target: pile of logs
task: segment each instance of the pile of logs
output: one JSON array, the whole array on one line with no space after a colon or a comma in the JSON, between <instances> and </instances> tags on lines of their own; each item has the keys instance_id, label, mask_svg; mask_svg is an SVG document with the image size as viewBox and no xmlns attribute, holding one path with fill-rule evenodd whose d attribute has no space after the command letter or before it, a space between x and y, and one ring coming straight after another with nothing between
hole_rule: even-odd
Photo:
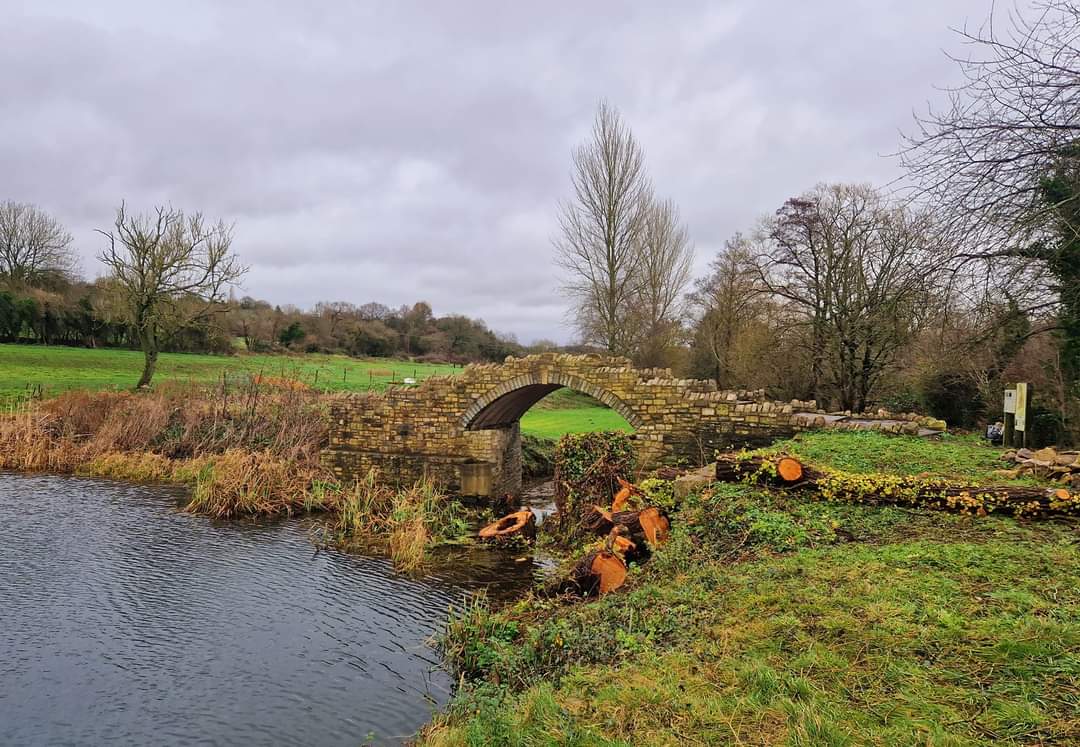
<instances>
[{"instance_id":1,"label":"pile of logs","mask_svg":"<svg viewBox=\"0 0 1080 747\"><path fill-rule=\"evenodd\" d=\"M627 509L630 499L636 496L642 503L647 497L644 492L620 478L620 489L613 498L610 509L594 505L590 507L582 518L581 526L587 532L604 537L599 547L586 554L571 570L569 582L583 594L604 594L621 586L625 580L627 563L647 559L652 549L659 547L667 540L670 529L669 518L658 508L652 505L637 509Z\"/></svg>"},{"instance_id":2,"label":"pile of logs","mask_svg":"<svg viewBox=\"0 0 1080 747\"><path fill-rule=\"evenodd\" d=\"M563 589L571 589L585 595L605 594L618 588L626 581L628 563L646 559L653 548L661 546L668 538L670 523L666 515L657 507L647 506L637 509L628 508L631 500L636 498L640 505L648 498L638 487L619 478L620 488L613 497L610 508L592 505L582 520L582 528L589 533L604 537L573 566ZM477 535L483 542L508 543L519 539L532 540L536 533L535 515L527 509L512 513L482 528Z\"/></svg>"},{"instance_id":3,"label":"pile of logs","mask_svg":"<svg viewBox=\"0 0 1080 747\"><path fill-rule=\"evenodd\" d=\"M1049 447L1035 451L1027 449L1006 451L1001 458L1018 466L1012 469L1001 470L997 473L1003 477L1013 478L1026 474L1058 481L1080 491L1080 451L1059 451Z\"/></svg>"},{"instance_id":4,"label":"pile of logs","mask_svg":"<svg viewBox=\"0 0 1080 747\"><path fill-rule=\"evenodd\" d=\"M830 470L818 470L801 463L798 459L787 455L756 456L735 453L717 456L716 479L722 482L745 482L811 493L820 498L847 502L902 505L984 515L991 513L1007 513L1017 516L1043 517L1080 514L1080 493L1061 488L955 485L939 479L881 474L862 475Z\"/></svg>"}]
</instances>

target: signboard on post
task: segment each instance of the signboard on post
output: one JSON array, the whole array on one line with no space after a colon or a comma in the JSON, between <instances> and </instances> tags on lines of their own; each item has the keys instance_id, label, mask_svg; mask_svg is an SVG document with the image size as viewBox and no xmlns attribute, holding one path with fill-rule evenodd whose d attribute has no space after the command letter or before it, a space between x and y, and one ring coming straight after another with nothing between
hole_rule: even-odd
<instances>
[{"instance_id":1,"label":"signboard on post","mask_svg":"<svg viewBox=\"0 0 1080 747\"><path fill-rule=\"evenodd\" d=\"M1015 390L1015 416L1014 427L1016 431L1026 432L1026 413L1028 401L1028 387L1027 383L1017 383Z\"/></svg>"},{"instance_id":2,"label":"signboard on post","mask_svg":"<svg viewBox=\"0 0 1080 747\"><path fill-rule=\"evenodd\" d=\"M1009 414L1015 414L1016 410L1016 389L1006 389L1004 392L1004 413Z\"/></svg>"}]
</instances>

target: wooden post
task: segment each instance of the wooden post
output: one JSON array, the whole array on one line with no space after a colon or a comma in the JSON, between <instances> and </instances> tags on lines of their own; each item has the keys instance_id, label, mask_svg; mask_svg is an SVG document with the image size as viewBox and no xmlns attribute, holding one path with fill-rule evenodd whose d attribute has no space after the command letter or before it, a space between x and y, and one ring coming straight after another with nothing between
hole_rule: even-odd
<instances>
[{"instance_id":1,"label":"wooden post","mask_svg":"<svg viewBox=\"0 0 1080 747\"><path fill-rule=\"evenodd\" d=\"M1015 388L1007 388L1004 392L1004 426L1002 444L1004 448L1013 448L1015 439L1015 417L1016 395Z\"/></svg>"},{"instance_id":2,"label":"wooden post","mask_svg":"<svg viewBox=\"0 0 1080 747\"><path fill-rule=\"evenodd\" d=\"M1028 432L1028 416L1030 392L1029 385L1023 382L1016 383L1016 407L1014 421L1014 426L1016 434L1014 445L1023 448L1028 448L1029 443Z\"/></svg>"}]
</instances>

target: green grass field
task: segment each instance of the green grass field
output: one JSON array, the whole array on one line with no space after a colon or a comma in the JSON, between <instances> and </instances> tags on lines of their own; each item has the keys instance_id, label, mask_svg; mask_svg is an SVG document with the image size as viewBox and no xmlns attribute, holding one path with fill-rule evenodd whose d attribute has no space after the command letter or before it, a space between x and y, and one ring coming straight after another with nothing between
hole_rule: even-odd
<instances>
[{"instance_id":1,"label":"green grass field","mask_svg":"<svg viewBox=\"0 0 1080 747\"><path fill-rule=\"evenodd\" d=\"M229 356L180 353L162 353L159 359L155 381L208 383L221 380L222 375L260 374L298 379L323 391L359 391L384 388L392 381L400 381L405 377L423 379L435 375L458 373L460 367L395 360L363 360L337 355L307 354L294 356L255 354ZM124 389L133 387L141 371L143 356L139 351L2 344L0 348L0 399L18 398L38 385L47 397L72 389Z\"/></svg>"},{"instance_id":2,"label":"green grass field","mask_svg":"<svg viewBox=\"0 0 1080 747\"><path fill-rule=\"evenodd\" d=\"M462 368L449 365L416 363L389 359L364 360L338 355L308 354L291 356L257 354L228 356L179 353L163 353L159 359L155 382L213 383L225 376L260 374L298 379L324 391L360 391L384 389L389 383L411 377L420 380L433 376L459 373ZM108 390L131 388L140 375L143 359L140 351L0 344L0 404L18 401L39 390L45 398L72 389ZM629 430L629 426L621 416L586 396L567 390L559 390L536 405L522 420L522 431L547 438L556 438L564 433L614 429Z\"/></svg>"}]
</instances>

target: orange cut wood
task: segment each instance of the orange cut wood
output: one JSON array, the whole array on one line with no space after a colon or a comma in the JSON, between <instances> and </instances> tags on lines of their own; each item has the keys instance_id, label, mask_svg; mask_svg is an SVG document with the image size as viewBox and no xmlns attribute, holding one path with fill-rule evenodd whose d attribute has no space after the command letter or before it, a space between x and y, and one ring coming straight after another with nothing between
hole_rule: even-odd
<instances>
[{"instance_id":1,"label":"orange cut wood","mask_svg":"<svg viewBox=\"0 0 1080 747\"><path fill-rule=\"evenodd\" d=\"M636 549L636 544L631 540L624 536L616 535L612 537L611 546L615 552L621 554L625 557L627 553L633 553Z\"/></svg>"},{"instance_id":2,"label":"orange cut wood","mask_svg":"<svg viewBox=\"0 0 1080 747\"><path fill-rule=\"evenodd\" d=\"M623 510L632 492L629 486L624 486L616 494L613 499L611 510L613 512L617 512Z\"/></svg>"},{"instance_id":3,"label":"orange cut wood","mask_svg":"<svg viewBox=\"0 0 1080 747\"><path fill-rule=\"evenodd\" d=\"M599 594L606 594L620 587L625 581L627 574L626 565L617 555L604 551L596 552L589 569L599 580Z\"/></svg>"},{"instance_id":4,"label":"orange cut wood","mask_svg":"<svg viewBox=\"0 0 1080 747\"><path fill-rule=\"evenodd\" d=\"M803 467L799 461L790 457L782 457L776 465L778 477L786 483L795 483L803 477Z\"/></svg>"},{"instance_id":5,"label":"orange cut wood","mask_svg":"<svg viewBox=\"0 0 1080 747\"><path fill-rule=\"evenodd\" d=\"M520 535L529 538L535 536L535 515L529 510L522 510L510 514L482 528L478 533L479 539L490 540L496 540L505 539L516 535Z\"/></svg>"},{"instance_id":6,"label":"orange cut wood","mask_svg":"<svg viewBox=\"0 0 1080 747\"><path fill-rule=\"evenodd\" d=\"M643 533L650 544L656 547L661 546L667 539L670 527L668 520L660 512L657 507L650 507L641 511L637 516Z\"/></svg>"}]
</instances>

